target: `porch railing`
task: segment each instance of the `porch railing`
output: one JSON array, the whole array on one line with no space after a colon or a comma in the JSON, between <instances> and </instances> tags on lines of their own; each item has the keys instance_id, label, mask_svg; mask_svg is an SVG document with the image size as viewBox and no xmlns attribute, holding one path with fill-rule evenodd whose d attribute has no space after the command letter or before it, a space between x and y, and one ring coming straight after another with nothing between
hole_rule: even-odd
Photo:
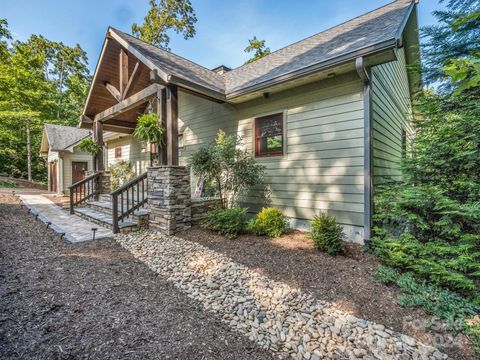
<instances>
[{"instance_id":1,"label":"porch railing","mask_svg":"<svg viewBox=\"0 0 480 360\"><path fill-rule=\"evenodd\" d=\"M113 233L119 233L119 222L123 220L147 203L147 173L144 173L110 193L112 200L112 209Z\"/></svg>"},{"instance_id":2,"label":"porch railing","mask_svg":"<svg viewBox=\"0 0 480 360\"><path fill-rule=\"evenodd\" d=\"M74 207L84 202L93 197L97 196L100 192L100 173L95 173L74 184L69 187L70 193L70 214L74 214Z\"/></svg>"}]
</instances>

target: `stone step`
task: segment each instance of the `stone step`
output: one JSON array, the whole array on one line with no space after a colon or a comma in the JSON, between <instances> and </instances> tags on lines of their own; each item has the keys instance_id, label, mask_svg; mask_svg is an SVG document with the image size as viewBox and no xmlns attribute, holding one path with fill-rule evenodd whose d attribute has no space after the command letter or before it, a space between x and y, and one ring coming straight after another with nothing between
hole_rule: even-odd
<instances>
[{"instance_id":1,"label":"stone step","mask_svg":"<svg viewBox=\"0 0 480 360\"><path fill-rule=\"evenodd\" d=\"M111 202L107 201L102 201L87 201L85 206L94 210L105 213L111 216L113 206ZM140 208L130 215L131 218L136 221L141 220L145 220L144 217L147 217L148 221L148 214L149 214L148 210L144 208ZM127 209L127 205L124 201L124 209ZM121 208L119 203L119 212Z\"/></svg>"},{"instance_id":2,"label":"stone step","mask_svg":"<svg viewBox=\"0 0 480 360\"><path fill-rule=\"evenodd\" d=\"M113 220L111 214L109 214L99 211L93 209L88 207L80 207L74 209L75 214L85 219L105 227L111 229L113 228ZM126 219L119 222L119 228L121 232L128 232L134 230L138 228L138 222L132 219Z\"/></svg>"}]
</instances>

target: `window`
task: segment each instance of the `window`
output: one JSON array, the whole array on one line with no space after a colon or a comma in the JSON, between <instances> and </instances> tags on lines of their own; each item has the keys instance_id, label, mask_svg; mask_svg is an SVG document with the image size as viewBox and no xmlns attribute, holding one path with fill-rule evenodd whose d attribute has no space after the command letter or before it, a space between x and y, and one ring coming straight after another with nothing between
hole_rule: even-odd
<instances>
[{"instance_id":1,"label":"window","mask_svg":"<svg viewBox=\"0 0 480 360\"><path fill-rule=\"evenodd\" d=\"M116 147L115 150L115 159L121 159L122 155L122 147Z\"/></svg>"},{"instance_id":2,"label":"window","mask_svg":"<svg viewBox=\"0 0 480 360\"><path fill-rule=\"evenodd\" d=\"M276 156L283 155L284 142L283 125L283 113L276 114L260 117L255 119L255 157L261 157Z\"/></svg>"}]
</instances>

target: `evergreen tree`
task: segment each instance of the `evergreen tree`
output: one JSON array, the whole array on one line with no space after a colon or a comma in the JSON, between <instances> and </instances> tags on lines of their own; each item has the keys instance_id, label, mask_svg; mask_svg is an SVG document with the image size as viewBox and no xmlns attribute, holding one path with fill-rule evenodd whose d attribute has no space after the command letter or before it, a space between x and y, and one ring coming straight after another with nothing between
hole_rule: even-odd
<instances>
[{"instance_id":1,"label":"evergreen tree","mask_svg":"<svg viewBox=\"0 0 480 360\"><path fill-rule=\"evenodd\" d=\"M480 0L449 0L447 3L447 9L443 11L434 11L433 14L437 20L438 24L425 27L422 30L422 35L424 39L423 51L422 55L423 59L423 63L424 79L427 84L441 83L442 89L451 90L451 78L447 76L443 70L444 67L449 65L453 59L460 59L479 56L480 42Z\"/></svg>"}]
</instances>

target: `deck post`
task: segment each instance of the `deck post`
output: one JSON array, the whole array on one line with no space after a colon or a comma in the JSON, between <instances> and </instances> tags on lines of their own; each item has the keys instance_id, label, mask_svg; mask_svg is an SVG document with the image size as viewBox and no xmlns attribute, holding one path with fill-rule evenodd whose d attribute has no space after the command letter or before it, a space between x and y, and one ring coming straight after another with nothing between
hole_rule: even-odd
<instances>
[{"instance_id":1,"label":"deck post","mask_svg":"<svg viewBox=\"0 0 480 360\"><path fill-rule=\"evenodd\" d=\"M178 165L179 158L178 139L178 88L174 85L170 85L166 87L166 115L167 145L167 165Z\"/></svg>"},{"instance_id":2,"label":"deck post","mask_svg":"<svg viewBox=\"0 0 480 360\"><path fill-rule=\"evenodd\" d=\"M156 104L155 104L158 121L165 130L167 128L166 123L166 92L165 88L157 90L157 93ZM158 147L159 165L167 165L167 145L166 140L163 145ZM165 139L167 134L165 134L163 139Z\"/></svg>"},{"instance_id":3,"label":"deck post","mask_svg":"<svg viewBox=\"0 0 480 360\"><path fill-rule=\"evenodd\" d=\"M103 124L102 122L98 120L94 122L94 139L99 146L100 148L99 152L96 155L96 170L99 171L104 171L104 153L103 149L104 145L103 138Z\"/></svg>"}]
</instances>

